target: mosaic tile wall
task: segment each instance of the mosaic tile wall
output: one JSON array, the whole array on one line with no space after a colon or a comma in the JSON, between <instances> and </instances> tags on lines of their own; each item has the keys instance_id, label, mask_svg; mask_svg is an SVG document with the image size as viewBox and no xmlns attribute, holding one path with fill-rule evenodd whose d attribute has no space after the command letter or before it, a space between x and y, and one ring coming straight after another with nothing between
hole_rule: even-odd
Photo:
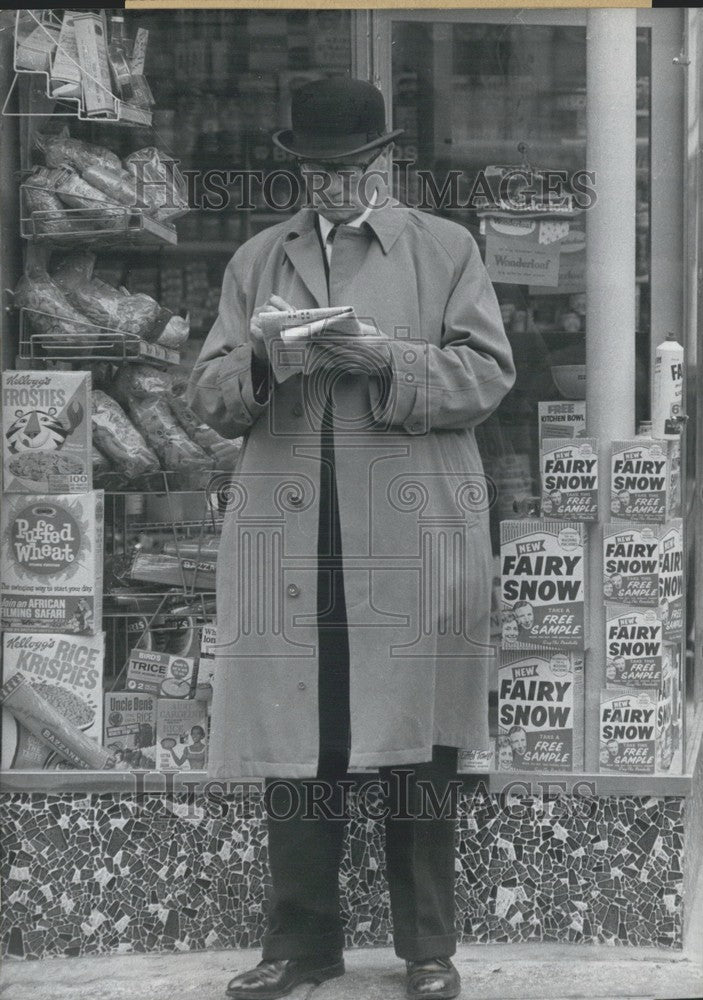
<instances>
[{"instance_id":1,"label":"mosaic tile wall","mask_svg":"<svg viewBox=\"0 0 703 1000\"><path fill-rule=\"evenodd\" d=\"M2 871L1 925L3 953L14 958L246 947L258 944L265 920L266 844L260 798L237 798L216 804L155 795L144 796L7 794L1 800ZM550 941L681 947L684 799L627 798L507 802L479 791L461 797L457 852L457 924L466 942ZM342 877L349 947L390 944L389 907L384 873L382 825L353 810Z\"/></svg>"}]
</instances>

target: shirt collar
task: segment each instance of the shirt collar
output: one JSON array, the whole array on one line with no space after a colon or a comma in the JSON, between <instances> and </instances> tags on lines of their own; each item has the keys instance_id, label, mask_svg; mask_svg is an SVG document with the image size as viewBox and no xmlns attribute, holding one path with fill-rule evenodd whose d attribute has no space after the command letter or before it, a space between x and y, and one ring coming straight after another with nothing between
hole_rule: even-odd
<instances>
[{"instance_id":1,"label":"shirt collar","mask_svg":"<svg viewBox=\"0 0 703 1000\"><path fill-rule=\"evenodd\" d=\"M373 209L365 220L381 244L384 253L388 253L405 226L409 217L409 210L395 199L388 197L386 203ZM304 207L284 224L283 237L286 240L301 236L314 228L319 214L310 207Z\"/></svg>"},{"instance_id":2,"label":"shirt collar","mask_svg":"<svg viewBox=\"0 0 703 1000\"><path fill-rule=\"evenodd\" d=\"M377 200L377 189L374 189L368 205L364 212L350 220L348 220L343 224L355 228L360 228L363 224L370 216L375 204ZM325 243L330 232L334 228L334 224L318 212L317 219L319 226L323 244Z\"/></svg>"}]
</instances>

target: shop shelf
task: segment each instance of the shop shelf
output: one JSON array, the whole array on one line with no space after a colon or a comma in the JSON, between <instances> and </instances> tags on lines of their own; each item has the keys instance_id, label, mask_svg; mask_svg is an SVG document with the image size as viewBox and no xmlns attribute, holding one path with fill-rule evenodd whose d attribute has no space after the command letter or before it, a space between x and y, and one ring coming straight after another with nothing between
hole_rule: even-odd
<instances>
[{"instance_id":1,"label":"shop shelf","mask_svg":"<svg viewBox=\"0 0 703 1000\"><path fill-rule=\"evenodd\" d=\"M153 246L177 244L177 232L174 226L159 222L149 216L142 209L106 203L103 208L68 208L61 211L44 211L24 212L20 220L20 232L24 239L36 241L53 248L82 249L89 247L97 250L122 246L145 245ZM23 200L25 204L24 192L28 185L22 185ZM56 231L59 225L66 231Z\"/></svg>"},{"instance_id":2,"label":"shop shelf","mask_svg":"<svg viewBox=\"0 0 703 1000\"><path fill-rule=\"evenodd\" d=\"M166 366L178 365L180 361L180 352L152 343L148 343L136 335L94 325L87 321L83 324L66 319L72 326L85 328L74 335L68 334L39 333L32 331L33 317L43 316L46 322L57 323L57 316L38 310L22 307L20 313L19 357L28 360L79 361L84 363L91 361L107 361L122 362L147 360Z\"/></svg>"},{"instance_id":3,"label":"shop shelf","mask_svg":"<svg viewBox=\"0 0 703 1000\"><path fill-rule=\"evenodd\" d=\"M15 21L13 61L14 77L4 100L1 115L11 117L29 117L47 115L54 117L68 117L87 122L96 122L116 125L150 127L153 119L151 110L124 102L113 94L106 95L106 101L111 107L98 113L89 113L84 109L82 97L65 97L52 94L50 74L46 69L34 70L21 65L18 55L20 39L20 20L31 19L37 31L60 31L62 19L56 11L48 10L17 10ZM12 95L20 78L28 78L47 101L47 111L13 113L8 110ZM56 111L56 106L65 110Z\"/></svg>"}]
</instances>

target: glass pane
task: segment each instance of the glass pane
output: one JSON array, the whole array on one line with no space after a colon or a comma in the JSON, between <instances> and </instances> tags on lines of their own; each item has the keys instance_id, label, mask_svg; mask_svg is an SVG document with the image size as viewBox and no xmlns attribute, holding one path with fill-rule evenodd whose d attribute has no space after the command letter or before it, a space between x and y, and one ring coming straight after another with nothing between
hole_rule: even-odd
<instances>
[{"instance_id":1,"label":"glass pane","mask_svg":"<svg viewBox=\"0 0 703 1000\"><path fill-rule=\"evenodd\" d=\"M397 193L401 199L464 224L477 239L485 260L486 236L478 211L483 177L496 194L496 168L526 166L536 172L561 172L568 178L563 190L577 193L586 164L586 27L536 25L402 21L393 23L392 50L393 126L407 129L397 144L397 158L417 163L398 172ZM479 429L486 470L499 487L499 499L494 511L493 537L497 552L497 524L500 519L527 516L539 493L538 403L575 401L567 416L576 415L585 396L585 226L582 214L570 220L570 235L561 248L558 285L542 286L533 281L494 281L518 369L517 383L496 414ZM649 409L649 30L638 32L637 282L637 420L644 419ZM437 196L446 186L447 196L442 204ZM433 184L423 178L423 171L432 175Z\"/></svg>"}]
</instances>

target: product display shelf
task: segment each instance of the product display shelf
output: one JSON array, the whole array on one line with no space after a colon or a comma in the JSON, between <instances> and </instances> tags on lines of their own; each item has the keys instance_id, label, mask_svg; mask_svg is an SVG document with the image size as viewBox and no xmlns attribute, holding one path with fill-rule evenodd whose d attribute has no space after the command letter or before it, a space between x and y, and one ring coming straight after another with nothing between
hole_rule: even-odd
<instances>
[{"instance_id":1,"label":"product display shelf","mask_svg":"<svg viewBox=\"0 0 703 1000\"><path fill-rule=\"evenodd\" d=\"M33 10L25 9L16 11L14 35L13 61L14 77L6 95L0 113L4 116L40 115L44 114L112 125L132 127L136 126L149 127L152 122L152 113L150 109L125 102L111 92L107 92L95 82L98 90L102 89L105 106L100 112L90 113L83 107L83 97L58 96L51 91L51 77L48 67L32 69L22 64L21 48L32 31L49 43L58 40L64 11L60 9L45 9ZM39 103L40 110L13 112L9 110L19 80L27 81L33 93L34 103ZM44 58L48 62L49 56L48 51L44 54L34 56L41 62Z\"/></svg>"},{"instance_id":2,"label":"product display shelf","mask_svg":"<svg viewBox=\"0 0 703 1000\"><path fill-rule=\"evenodd\" d=\"M90 209L82 208L66 209L59 213L51 211L23 212L21 219L21 236L26 240L37 240L53 248L84 249L88 247L93 249L110 248L114 246L147 245L152 247L164 244L176 245L177 241L177 232L174 226L159 222L145 213L141 208L111 205L102 208Z\"/></svg>"},{"instance_id":3,"label":"product display shelf","mask_svg":"<svg viewBox=\"0 0 703 1000\"><path fill-rule=\"evenodd\" d=\"M76 333L33 332L32 327L38 323L57 324L57 317L43 311L22 307L20 311L19 336L19 357L24 360L73 362L110 361L117 363L130 361L139 362L149 361L163 367L176 366L180 363L180 352L144 340L137 335L97 326L88 322L82 323L67 320L62 324L76 327Z\"/></svg>"}]
</instances>

